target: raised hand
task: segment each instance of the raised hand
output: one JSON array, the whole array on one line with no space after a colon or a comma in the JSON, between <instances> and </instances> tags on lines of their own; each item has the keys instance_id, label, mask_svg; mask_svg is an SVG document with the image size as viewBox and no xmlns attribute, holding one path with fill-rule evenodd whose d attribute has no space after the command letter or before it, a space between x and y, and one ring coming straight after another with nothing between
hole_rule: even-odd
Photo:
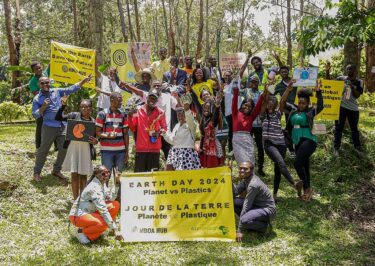
<instances>
[{"instance_id":1,"label":"raised hand","mask_svg":"<svg viewBox=\"0 0 375 266\"><path fill-rule=\"evenodd\" d=\"M66 95L65 92L63 97L61 97L61 103L64 107L65 106L67 105L68 95Z\"/></svg>"}]
</instances>

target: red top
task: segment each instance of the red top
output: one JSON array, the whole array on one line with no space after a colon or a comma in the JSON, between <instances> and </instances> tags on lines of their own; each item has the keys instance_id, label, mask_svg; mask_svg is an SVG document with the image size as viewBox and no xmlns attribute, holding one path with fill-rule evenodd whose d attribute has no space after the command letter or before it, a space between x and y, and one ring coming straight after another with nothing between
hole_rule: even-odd
<instances>
[{"instance_id":1,"label":"red top","mask_svg":"<svg viewBox=\"0 0 375 266\"><path fill-rule=\"evenodd\" d=\"M258 101L255 107L249 115L245 115L241 112L238 109L238 105L239 89L237 88L233 88L232 109L233 131L234 132L242 131L249 132L250 132L252 128L253 122L256 118L260 112L263 101L263 94L261 95L260 96Z\"/></svg>"},{"instance_id":2,"label":"red top","mask_svg":"<svg viewBox=\"0 0 375 266\"><path fill-rule=\"evenodd\" d=\"M162 137L158 137L155 143L152 143L150 139L150 130L153 130L157 131L161 129L167 132L167 127L164 112L156 106L149 116L147 113L146 104L137 111L137 116L130 116L128 120L128 125L131 130L137 134L136 143L136 152L140 152L159 153L162 145L161 138ZM149 128L154 121L154 125L153 129Z\"/></svg>"}]
</instances>

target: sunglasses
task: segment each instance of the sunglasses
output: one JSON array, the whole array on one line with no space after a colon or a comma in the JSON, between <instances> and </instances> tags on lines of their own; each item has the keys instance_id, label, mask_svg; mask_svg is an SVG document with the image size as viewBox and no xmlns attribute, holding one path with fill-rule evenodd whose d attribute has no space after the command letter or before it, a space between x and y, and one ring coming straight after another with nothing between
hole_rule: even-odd
<instances>
[{"instance_id":1,"label":"sunglasses","mask_svg":"<svg viewBox=\"0 0 375 266\"><path fill-rule=\"evenodd\" d=\"M41 85L49 85L51 83L49 82L40 82Z\"/></svg>"},{"instance_id":2,"label":"sunglasses","mask_svg":"<svg viewBox=\"0 0 375 266\"><path fill-rule=\"evenodd\" d=\"M109 171L103 171L100 175L103 177L109 175Z\"/></svg>"}]
</instances>

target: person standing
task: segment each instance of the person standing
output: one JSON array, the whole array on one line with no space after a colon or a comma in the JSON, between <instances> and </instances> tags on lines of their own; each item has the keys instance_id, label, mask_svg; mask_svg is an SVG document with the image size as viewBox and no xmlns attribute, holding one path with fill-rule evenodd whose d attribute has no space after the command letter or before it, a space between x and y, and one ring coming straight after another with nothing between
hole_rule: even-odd
<instances>
[{"instance_id":1,"label":"person standing","mask_svg":"<svg viewBox=\"0 0 375 266\"><path fill-rule=\"evenodd\" d=\"M274 200L269 190L259 177L254 174L254 165L250 162L243 162L239 164L239 174L242 181L237 185L233 185L234 207L235 212L239 217L239 221L237 229L236 240L238 242L242 242L243 238L243 232L246 230L251 230L263 233L267 232L267 229L271 228L271 220L276 216L276 208ZM243 192L247 192L245 198L240 198L235 196L241 195Z\"/></svg>"},{"instance_id":2,"label":"person standing","mask_svg":"<svg viewBox=\"0 0 375 266\"><path fill-rule=\"evenodd\" d=\"M211 79L218 80L220 83L222 79L222 74L220 69L217 65L217 59L215 56L211 55L208 60L209 66L204 68L205 76L208 78L206 79Z\"/></svg>"},{"instance_id":3,"label":"person standing","mask_svg":"<svg viewBox=\"0 0 375 266\"><path fill-rule=\"evenodd\" d=\"M168 58L167 57L167 49L163 47L159 49L159 59L161 60L153 62L151 65L152 70L155 75L157 79L157 80L162 81L163 75L166 72L170 70L170 62Z\"/></svg>"},{"instance_id":4,"label":"person standing","mask_svg":"<svg viewBox=\"0 0 375 266\"><path fill-rule=\"evenodd\" d=\"M286 90L291 80L290 76L289 75L289 68L286 66L281 66L280 69L280 75L282 79L276 86L274 96L278 95L279 94L281 98L282 97ZM288 149L292 158L296 157L295 156L293 144L291 140L291 135L292 129L290 126L289 128L285 128L287 139L286 140ZM292 91L291 92L286 100L286 104L292 108L294 107L295 100L297 92L297 87L293 87ZM288 121L290 112L290 108L285 108L284 113L285 117L285 121Z\"/></svg>"},{"instance_id":5,"label":"person standing","mask_svg":"<svg viewBox=\"0 0 375 266\"><path fill-rule=\"evenodd\" d=\"M316 149L317 145L317 138L312 132L314 121L314 117L323 110L323 100L322 93L320 89L321 85L318 83L316 89L317 104L316 108L309 107L310 101L312 94L311 90L304 88L297 92L298 101L298 105L296 110L291 111L288 122L293 128L292 133L292 139L295 146L296 154L294 166L299 177L303 182L304 193L301 200L308 201L313 197L313 191L310 182L310 158ZM286 105L286 100L293 89L292 86L294 82L290 82L286 91L280 103L280 109L283 111Z\"/></svg>"},{"instance_id":6,"label":"person standing","mask_svg":"<svg viewBox=\"0 0 375 266\"><path fill-rule=\"evenodd\" d=\"M167 82L168 84L175 85L182 85L186 83L187 77L187 73L183 70L178 68L178 60L176 56L172 56L171 55L170 60L171 69L163 74L163 82Z\"/></svg>"},{"instance_id":7,"label":"person standing","mask_svg":"<svg viewBox=\"0 0 375 266\"><path fill-rule=\"evenodd\" d=\"M262 137L262 129L261 122L259 117L256 117L253 122L253 125L251 131L251 135L254 137L257 148L257 160L258 174L261 176L265 176L265 174L263 170L264 162L264 151ZM259 83L259 79L257 75L253 75L250 79L249 86L250 89L247 92L247 97L250 97L254 102L254 104L257 104L262 93L258 88Z\"/></svg>"},{"instance_id":8,"label":"person standing","mask_svg":"<svg viewBox=\"0 0 375 266\"><path fill-rule=\"evenodd\" d=\"M346 119L348 119L349 124L352 134L352 140L355 150L360 154L362 150L359 131L358 129L359 117L358 99L363 92L362 80L357 79L357 70L355 65L350 64L346 67L347 77L339 77L339 80L345 80L345 87L342 98L340 107L339 120L335 121L334 148L335 155L338 156L341 143L342 134L345 126Z\"/></svg>"},{"instance_id":9,"label":"person standing","mask_svg":"<svg viewBox=\"0 0 375 266\"><path fill-rule=\"evenodd\" d=\"M258 87L259 91L263 91L265 87L265 86L268 82L268 72L266 68L265 70L262 64L262 60L260 57L256 56L253 56L251 60L251 65L253 66L254 70L248 77L248 83L250 83L252 77L255 76L258 78L259 82L259 83Z\"/></svg>"},{"instance_id":10,"label":"person standing","mask_svg":"<svg viewBox=\"0 0 375 266\"><path fill-rule=\"evenodd\" d=\"M66 177L61 172L62 164L65 158L66 150L64 147L65 138L63 134L66 122L58 121L55 118L57 112L61 105L61 97L78 91L83 85L91 80L91 75L90 75L74 85L67 88L58 88L50 89L50 79L47 77L41 77L39 80L39 84L41 88L40 93L35 96L33 100L32 111L33 116L37 119L43 116L43 121L41 137L41 145L37 151L36 156L33 176L35 181L41 181L41 173L51 146L56 139L58 146L58 151L57 158L53 167L52 175L59 178L60 181L66 182Z\"/></svg>"},{"instance_id":11,"label":"person standing","mask_svg":"<svg viewBox=\"0 0 375 266\"><path fill-rule=\"evenodd\" d=\"M107 71L108 75L109 76L105 75L99 71L96 72L99 83L101 87L99 90L97 87L96 91L100 94L99 95L97 103L97 108L98 112L102 111L102 110L110 108L110 96L112 92L121 92L121 91L116 82L117 69L113 68L109 68Z\"/></svg>"},{"instance_id":12,"label":"person standing","mask_svg":"<svg viewBox=\"0 0 375 266\"><path fill-rule=\"evenodd\" d=\"M127 117L120 109L122 105L122 97L120 93L116 92L112 92L110 96L110 108L101 111L97 114L96 121L96 135L100 140L101 162L111 172L115 169L122 172L128 160L129 150L129 141Z\"/></svg>"},{"instance_id":13,"label":"person standing","mask_svg":"<svg viewBox=\"0 0 375 266\"><path fill-rule=\"evenodd\" d=\"M93 136L89 136L89 142L77 141L65 141L65 147L67 147L67 152L62 167L63 171L69 171L71 174L71 182L73 197L74 201L83 190L86 185L87 180L87 176L92 174L92 161L96 159L96 155L94 145L98 143L97 139ZM61 100L62 105L56 114L55 119L58 121L66 121L69 119L80 121L87 121L95 123L95 120L92 116L92 104L91 100L85 99L80 102L80 112L72 112L67 114L63 113L67 105L68 96L63 96Z\"/></svg>"},{"instance_id":14,"label":"person standing","mask_svg":"<svg viewBox=\"0 0 375 266\"><path fill-rule=\"evenodd\" d=\"M187 73L188 76L191 76L193 72L194 68L193 67L193 60L191 56L190 55L186 55L184 58L184 66L183 70Z\"/></svg>"},{"instance_id":15,"label":"person standing","mask_svg":"<svg viewBox=\"0 0 375 266\"><path fill-rule=\"evenodd\" d=\"M135 110L137 115L133 115L130 111L128 121L129 127L136 136L136 150L134 172L148 172L154 169L159 169L160 165L159 164L160 151L162 144L161 137L160 137L163 132L167 131L167 126L164 113L161 109L157 107L158 98L160 97L159 93L156 89L152 89L147 96L146 102L142 107L137 110Z\"/></svg>"}]
</instances>

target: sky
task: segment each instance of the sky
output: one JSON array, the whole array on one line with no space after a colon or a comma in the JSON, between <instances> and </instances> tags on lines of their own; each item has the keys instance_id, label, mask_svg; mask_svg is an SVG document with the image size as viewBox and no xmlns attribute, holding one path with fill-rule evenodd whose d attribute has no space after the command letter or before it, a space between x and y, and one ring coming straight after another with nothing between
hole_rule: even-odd
<instances>
[{"instance_id":1,"label":"sky","mask_svg":"<svg viewBox=\"0 0 375 266\"><path fill-rule=\"evenodd\" d=\"M258 10L252 9L251 12L253 12L255 17L254 16L254 21L262 30L265 36L268 36L269 32L269 22L271 19L271 13L274 12L279 11L280 13L281 7L277 6L272 6L269 8L267 8L263 10ZM329 59L335 54L339 52L339 49L331 49L327 51L322 53L319 53L316 57L310 56L309 61L309 62L314 65L318 65L319 61L319 59ZM337 12L337 9L332 9L327 12L328 14L333 15ZM339 1L337 0L333 1L333 3L337 3ZM292 11L292 16L294 12L299 12L297 11Z\"/></svg>"}]
</instances>

